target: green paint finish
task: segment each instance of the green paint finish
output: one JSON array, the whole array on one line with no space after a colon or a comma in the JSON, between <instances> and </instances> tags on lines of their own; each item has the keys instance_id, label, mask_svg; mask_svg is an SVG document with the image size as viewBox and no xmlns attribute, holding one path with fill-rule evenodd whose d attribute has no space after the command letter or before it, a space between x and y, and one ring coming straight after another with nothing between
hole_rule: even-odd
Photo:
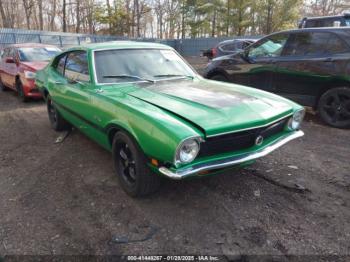
<instances>
[{"instance_id":1,"label":"green paint finish","mask_svg":"<svg viewBox=\"0 0 350 262\"><path fill-rule=\"evenodd\" d=\"M111 84L97 84L94 73L93 57L95 50L108 49L164 49L172 51L173 49L167 46L151 43L129 42L125 41L81 46L67 50L63 54L80 50L87 52L90 82L70 82L56 71L55 65L57 58L52 61L47 67L37 73L36 84L41 91L50 93L52 99L63 116L67 120L105 148L111 151L111 134L116 130L123 130L129 133L136 141L146 156L167 164L175 170L174 157L176 149L184 139L192 137L200 137L204 140L209 136L249 129L266 125L284 117L290 116L296 111L302 109L299 105L273 94L252 88L238 85L207 80L193 72L193 78L176 78L160 79L154 83L133 81ZM179 168L187 167L197 163L220 159L224 155L220 154L215 156L197 159L192 163ZM263 146L272 142L289 131L285 131L265 141ZM252 147L243 151L254 152L258 147ZM224 156L239 154L244 152L230 152Z\"/></svg>"}]
</instances>

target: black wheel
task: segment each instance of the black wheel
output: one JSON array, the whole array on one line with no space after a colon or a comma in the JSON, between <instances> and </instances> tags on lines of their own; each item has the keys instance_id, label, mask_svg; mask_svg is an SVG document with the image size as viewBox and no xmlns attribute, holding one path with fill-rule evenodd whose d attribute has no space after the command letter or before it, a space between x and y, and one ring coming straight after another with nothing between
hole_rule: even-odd
<instances>
[{"instance_id":1,"label":"black wheel","mask_svg":"<svg viewBox=\"0 0 350 262\"><path fill-rule=\"evenodd\" d=\"M224 75L220 74L217 74L209 78L212 80L220 81L224 82L228 82L228 80Z\"/></svg>"},{"instance_id":2,"label":"black wheel","mask_svg":"<svg viewBox=\"0 0 350 262\"><path fill-rule=\"evenodd\" d=\"M18 96L22 102L27 102L29 100L28 97L26 97L24 93L23 86L20 80L17 80L16 83L16 87L18 94Z\"/></svg>"},{"instance_id":3,"label":"black wheel","mask_svg":"<svg viewBox=\"0 0 350 262\"><path fill-rule=\"evenodd\" d=\"M7 91L8 89L3 83L1 77L0 80L0 90L3 91Z\"/></svg>"},{"instance_id":4,"label":"black wheel","mask_svg":"<svg viewBox=\"0 0 350 262\"><path fill-rule=\"evenodd\" d=\"M346 87L341 87L339 88L335 88L328 91L322 95L319 101L318 106L318 110L321 117L324 122L329 125L334 127L341 128L350 128L350 88Z\"/></svg>"},{"instance_id":5,"label":"black wheel","mask_svg":"<svg viewBox=\"0 0 350 262\"><path fill-rule=\"evenodd\" d=\"M71 127L69 123L63 118L56 108L51 99L50 95L48 95L46 99L47 105L47 109L49 118L52 128L56 131L61 131L69 129Z\"/></svg>"},{"instance_id":6,"label":"black wheel","mask_svg":"<svg viewBox=\"0 0 350 262\"><path fill-rule=\"evenodd\" d=\"M154 192L159 188L160 182L160 177L157 175L152 173L150 169L147 165L147 160L143 153L133 139L129 137L126 133L121 131L116 133L113 140L113 147L112 147L114 167L119 181L124 191L133 197L145 196Z\"/></svg>"}]
</instances>

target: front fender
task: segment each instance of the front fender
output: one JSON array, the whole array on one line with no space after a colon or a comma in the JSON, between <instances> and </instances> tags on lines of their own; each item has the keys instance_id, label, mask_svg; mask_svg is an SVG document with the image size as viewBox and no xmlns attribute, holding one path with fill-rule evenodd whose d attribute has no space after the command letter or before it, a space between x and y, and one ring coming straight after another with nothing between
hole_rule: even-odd
<instances>
[{"instance_id":1,"label":"front fender","mask_svg":"<svg viewBox=\"0 0 350 262\"><path fill-rule=\"evenodd\" d=\"M109 136L110 143L113 139L113 135L116 130L124 130L132 136L146 156L157 159L162 162L173 164L176 150L179 144L185 139L191 137L200 137L205 136L201 132L184 120L176 116L157 107L129 96L128 103L120 105L116 111L115 118L107 123L105 127Z\"/></svg>"}]
</instances>

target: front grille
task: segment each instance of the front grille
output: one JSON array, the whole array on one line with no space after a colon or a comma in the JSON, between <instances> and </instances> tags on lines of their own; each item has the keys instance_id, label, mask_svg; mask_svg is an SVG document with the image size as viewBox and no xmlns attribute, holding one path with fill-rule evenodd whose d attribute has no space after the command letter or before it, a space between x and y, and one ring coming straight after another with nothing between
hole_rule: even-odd
<instances>
[{"instance_id":1,"label":"front grille","mask_svg":"<svg viewBox=\"0 0 350 262\"><path fill-rule=\"evenodd\" d=\"M199 157L202 157L225 153L245 149L254 146L256 138L260 135L265 139L270 137L283 131L288 120L288 117L266 127L257 128L239 132L226 134L213 137L209 137L205 142L201 144L201 148L200 150Z\"/></svg>"}]
</instances>

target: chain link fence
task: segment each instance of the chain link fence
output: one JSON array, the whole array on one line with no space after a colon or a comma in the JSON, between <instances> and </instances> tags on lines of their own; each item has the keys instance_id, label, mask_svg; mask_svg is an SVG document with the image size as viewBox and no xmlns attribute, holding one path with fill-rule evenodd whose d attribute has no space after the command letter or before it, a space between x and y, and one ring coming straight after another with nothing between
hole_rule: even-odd
<instances>
[{"instance_id":1,"label":"chain link fence","mask_svg":"<svg viewBox=\"0 0 350 262\"><path fill-rule=\"evenodd\" d=\"M71 33L55 32L31 30L15 29L0 28L0 48L10 44L21 43L44 43L58 46L64 49L72 46L90 43L123 40L154 42L165 44L172 47L184 56L199 56L202 50L205 50L213 47L222 41L230 39L241 38L236 36L232 37L205 38L183 39L159 39L143 38L131 39L124 37L100 35L75 34ZM255 39L258 37L252 36L244 36L244 38L250 38Z\"/></svg>"}]
</instances>

